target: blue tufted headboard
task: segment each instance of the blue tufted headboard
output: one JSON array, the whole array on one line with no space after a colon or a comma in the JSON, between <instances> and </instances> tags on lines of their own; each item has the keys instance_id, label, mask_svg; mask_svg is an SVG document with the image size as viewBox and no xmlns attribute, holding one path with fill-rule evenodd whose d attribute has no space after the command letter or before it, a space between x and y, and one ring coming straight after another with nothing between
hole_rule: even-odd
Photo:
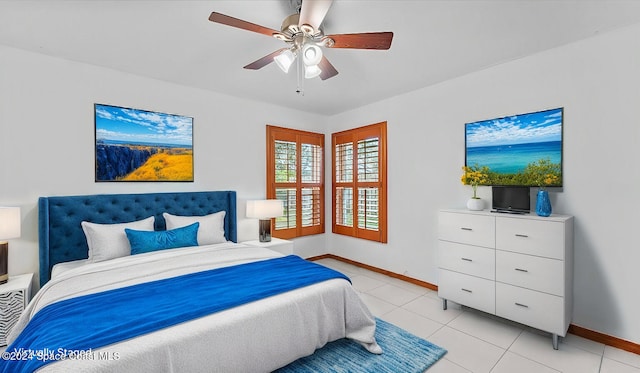
<instances>
[{"instance_id":1,"label":"blue tufted headboard","mask_svg":"<svg viewBox=\"0 0 640 373\"><path fill-rule=\"evenodd\" d=\"M49 281L52 267L57 263L88 258L88 247L81 225L82 220L102 224L129 222L155 216L155 230L165 230L165 223L162 213L167 212L174 215L201 216L225 210L225 237L229 240L237 243L236 191L210 191L208 192L187 192L136 194L112 194L72 196L40 197L38 205L39 211L39 238L40 286Z\"/></svg>"}]
</instances>

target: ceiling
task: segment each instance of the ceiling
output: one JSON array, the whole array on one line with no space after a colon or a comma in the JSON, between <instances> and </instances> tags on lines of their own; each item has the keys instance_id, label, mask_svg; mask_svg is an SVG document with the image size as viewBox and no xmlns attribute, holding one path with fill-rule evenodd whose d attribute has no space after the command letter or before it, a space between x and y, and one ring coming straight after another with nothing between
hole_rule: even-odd
<instances>
[{"instance_id":1,"label":"ceiling","mask_svg":"<svg viewBox=\"0 0 640 373\"><path fill-rule=\"evenodd\" d=\"M468 1L335 0L324 21L325 34L394 31L393 43L388 51L369 50L325 49L325 54L340 74L323 82L318 78L304 81L304 97L296 94L296 76L293 68L286 75L273 63L259 70L246 70L241 67L285 46L275 38L207 21L211 12L215 11L277 30L283 19L294 12L289 0L142 1L122 0L47 1L3 0L0 4L0 44L189 86L320 114L331 115L470 73L615 29L640 22L640 1L590 0L530 0Z\"/></svg>"}]
</instances>

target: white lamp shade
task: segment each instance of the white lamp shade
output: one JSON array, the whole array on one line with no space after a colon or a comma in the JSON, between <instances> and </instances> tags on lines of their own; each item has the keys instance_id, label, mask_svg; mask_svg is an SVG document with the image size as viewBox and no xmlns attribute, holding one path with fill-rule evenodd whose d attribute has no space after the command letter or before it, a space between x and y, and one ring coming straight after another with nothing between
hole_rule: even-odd
<instances>
[{"instance_id":1,"label":"white lamp shade","mask_svg":"<svg viewBox=\"0 0 640 373\"><path fill-rule=\"evenodd\" d=\"M294 53L291 50L287 49L275 57L274 56L274 61L283 72L288 73L289 69L296 57Z\"/></svg>"},{"instance_id":2,"label":"white lamp shade","mask_svg":"<svg viewBox=\"0 0 640 373\"><path fill-rule=\"evenodd\" d=\"M283 207L284 209L283 201L275 199L269 200L253 200L247 201L246 211L246 215L248 218L269 219L283 215Z\"/></svg>"},{"instance_id":3,"label":"white lamp shade","mask_svg":"<svg viewBox=\"0 0 640 373\"><path fill-rule=\"evenodd\" d=\"M0 207L0 240L3 240L20 237L21 231L20 207Z\"/></svg>"},{"instance_id":4,"label":"white lamp shade","mask_svg":"<svg viewBox=\"0 0 640 373\"><path fill-rule=\"evenodd\" d=\"M303 57L303 61L306 66L310 66L319 64L322 59L323 55L321 48L319 46L312 44L308 44L304 46L302 53Z\"/></svg>"},{"instance_id":5,"label":"white lamp shade","mask_svg":"<svg viewBox=\"0 0 640 373\"><path fill-rule=\"evenodd\" d=\"M308 79L314 78L320 75L322 71L321 70L317 65L312 65L310 66L305 66L305 78Z\"/></svg>"}]
</instances>

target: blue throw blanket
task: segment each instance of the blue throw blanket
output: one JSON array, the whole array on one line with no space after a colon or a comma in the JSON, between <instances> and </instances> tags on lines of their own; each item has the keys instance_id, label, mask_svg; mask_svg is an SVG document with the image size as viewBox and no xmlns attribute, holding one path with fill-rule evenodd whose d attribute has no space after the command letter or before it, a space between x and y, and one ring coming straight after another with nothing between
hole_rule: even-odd
<instances>
[{"instance_id":1,"label":"blue throw blanket","mask_svg":"<svg viewBox=\"0 0 640 373\"><path fill-rule=\"evenodd\" d=\"M210 314L295 289L334 278L342 278L349 280L344 274L291 255L285 257L260 261L185 275L73 298L51 304L38 311L16 340L8 347L0 360L0 372L32 372L44 365L61 359L77 357L72 355L82 353Z\"/></svg>"}]
</instances>

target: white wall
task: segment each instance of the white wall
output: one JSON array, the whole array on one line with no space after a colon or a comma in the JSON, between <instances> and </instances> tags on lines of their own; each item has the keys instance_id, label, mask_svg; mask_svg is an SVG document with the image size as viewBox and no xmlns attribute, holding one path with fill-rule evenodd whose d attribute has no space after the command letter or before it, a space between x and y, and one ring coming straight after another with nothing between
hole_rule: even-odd
<instances>
[{"instance_id":1,"label":"white wall","mask_svg":"<svg viewBox=\"0 0 640 373\"><path fill-rule=\"evenodd\" d=\"M436 266L437 210L441 208L463 207L472 190L460 183L461 167L464 163L464 123L474 121L564 106L564 188L551 193L554 212L575 215L575 253L574 324L632 341L640 344L640 298L638 294L640 251L638 240L640 176L640 126L638 122L640 101L640 24L630 28L606 34L452 80L329 118L329 132L388 120L389 214L389 242L385 245L367 242L332 234L328 237L328 249L331 253L433 283L438 283ZM481 187L480 194L490 200L490 188ZM331 221L327 219L329 233Z\"/></svg>"},{"instance_id":2,"label":"white wall","mask_svg":"<svg viewBox=\"0 0 640 373\"><path fill-rule=\"evenodd\" d=\"M0 46L0 205L22 207L22 238L10 241L9 274L38 272L37 200L39 196L108 193L220 190L236 190L238 195L239 240L257 239L257 220L245 218L245 200L265 198L265 124L311 130L323 126L324 117L145 78L98 67ZM95 102L190 116L194 117L194 183L94 183L94 129L93 106ZM325 236L319 235L298 240L295 251L304 257L325 253Z\"/></svg>"}]
</instances>

